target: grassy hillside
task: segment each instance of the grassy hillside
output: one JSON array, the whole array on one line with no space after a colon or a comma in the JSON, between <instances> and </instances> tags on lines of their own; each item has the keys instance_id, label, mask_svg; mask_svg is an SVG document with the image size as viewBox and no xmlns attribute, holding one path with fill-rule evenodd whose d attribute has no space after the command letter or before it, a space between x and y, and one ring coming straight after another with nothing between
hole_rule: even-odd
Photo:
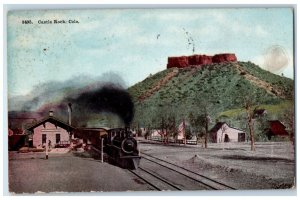
<instances>
[{"instance_id":1,"label":"grassy hillside","mask_svg":"<svg viewBox=\"0 0 300 200\"><path fill-rule=\"evenodd\" d=\"M176 76L171 79L150 96L141 102L138 97L155 87L155 84L174 69L167 69L156 74L135 85L128 89L134 100L136 112L135 122L144 125L152 123L162 116L161 112L170 112L175 113L177 121L183 118L188 118L190 113L199 113L203 107L207 107L213 120L216 120L219 116L224 115L234 118L236 113L240 113L244 100L245 95L251 97L256 105L260 105L266 109L277 110L276 112L270 111L275 115L280 115L281 111L286 107L281 105L283 104L287 106L291 105L288 100L291 100L294 88L294 84L293 80L273 74L262 69L253 63L247 62L239 62L235 63L227 63L206 65L198 68L190 68L180 69ZM281 95L277 95L276 91L280 91Z\"/></svg>"},{"instance_id":2,"label":"grassy hillside","mask_svg":"<svg viewBox=\"0 0 300 200\"><path fill-rule=\"evenodd\" d=\"M146 91L152 88L154 85L156 83L165 76L169 72L166 70L159 72L154 75L152 75L148 77L144 80L143 81L136 84L128 89L129 92L133 98L135 102L137 101L139 96L140 96Z\"/></svg>"},{"instance_id":3,"label":"grassy hillside","mask_svg":"<svg viewBox=\"0 0 300 200\"><path fill-rule=\"evenodd\" d=\"M282 101L281 103L273 105L271 105L263 104L258 106L260 107L258 108L267 110L268 114L268 115L276 117L277 116L281 114L281 112L288 109L292 106L293 106L293 102L291 101ZM231 118L237 118L245 113L245 110L242 108L237 108L235 109L227 110L218 114L218 118L219 117L225 116Z\"/></svg>"}]
</instances>

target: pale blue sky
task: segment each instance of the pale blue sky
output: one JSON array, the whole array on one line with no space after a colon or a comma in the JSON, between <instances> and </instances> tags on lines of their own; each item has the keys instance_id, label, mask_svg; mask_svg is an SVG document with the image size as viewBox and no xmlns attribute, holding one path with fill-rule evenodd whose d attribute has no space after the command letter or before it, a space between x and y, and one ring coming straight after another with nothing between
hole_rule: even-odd
<instances>
[{"instance_id":1,"label":"pale blue sky","mask_svg":"<svg viewBox=\"0 0 300 200\"><path fill-rule=\"evenodd\" d=\"M234 9L131 9L116 9L48 11L27 11L9 12L8 17L8 90L9 96L26 94L32 90L33 86L50 81L63 81L82 74L95 77L107 72L114 72L120 75L129 86L143 80L151 73L153 74L166 68L167 56L193 55L192 46L188 44L188 37L193 38L195 46L195 54L214 54L227 52L235 53L239 61L251 61L264 67L264 57L268 49L273 46L278 45L284 49L290 61L288 65L282 72L288 77L293 78L293 13L291 8L255 8L247 9L236 8ZM38 20L55 20L67 20L71 19L78 20L80 24L38 24ZM21 25L23 19L31 19L34 25Z\"/></svg>"}]
</instances>

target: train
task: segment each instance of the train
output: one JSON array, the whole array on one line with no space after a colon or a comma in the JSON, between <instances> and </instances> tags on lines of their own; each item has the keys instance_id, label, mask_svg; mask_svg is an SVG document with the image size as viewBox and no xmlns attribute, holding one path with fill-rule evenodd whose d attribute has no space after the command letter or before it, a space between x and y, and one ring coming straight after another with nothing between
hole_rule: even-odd
<instances>
[{"instance_id":1,"label":"train","mask_svg":"<svg viewBox=\"0 0 300 200\"><path fill-rule=\"evenodd\" d=\"M136 139L133 136L133 132L127 127L123 128L115 128L111 129L107 128L83 128L75 130L75 137L81 138L88 144L98 149L101 149L101 141L103 138L103 151L107 154L109 163L116 165L123 168L130 169L137 169L139 165L141 157L139 154L138 144Z\"/></svg>"}]
</instances>

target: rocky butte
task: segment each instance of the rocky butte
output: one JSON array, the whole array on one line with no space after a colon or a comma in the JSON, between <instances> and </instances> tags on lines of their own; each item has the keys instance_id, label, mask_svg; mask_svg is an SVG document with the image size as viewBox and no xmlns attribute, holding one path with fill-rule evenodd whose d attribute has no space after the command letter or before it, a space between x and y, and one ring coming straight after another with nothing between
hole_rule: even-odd
<instances>
[{"instance_id":1,"label":"rocky butte","mask_svg":"<svg viewBox=\"0 0 300 200\"><path fill-rule=\"evenodd\" d=\"M235 54L229 53L225 53L221 54L217 54L213 56L201 55L182 56L178 57L168 57L168 61L167 68L172 68L176 67L179 68L183 68L192 66L197 65L204 65L216 63L231 62L236 62L237 60Z\"/></svg>"}]
</instances>

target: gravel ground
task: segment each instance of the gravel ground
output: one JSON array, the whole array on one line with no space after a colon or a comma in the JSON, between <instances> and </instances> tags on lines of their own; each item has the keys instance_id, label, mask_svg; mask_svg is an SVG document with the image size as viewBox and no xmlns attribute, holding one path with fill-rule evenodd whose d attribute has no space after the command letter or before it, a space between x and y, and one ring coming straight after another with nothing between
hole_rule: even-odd
<instances>
[{"instance_id":1,"label":"gravel ground","mask_svg":"<svg viewBox=\"0 0 300 200\"><path fill-rule=\"evenodd\" d=\"M9 191L13 194L33 193L66 192L84 192L119 191L140 191L153 190L151 187L137 179L138 178L128 171L101 161L90 157L87 153L50 153L48 161L45 158L45 153L25 153L9 152Z\"/></svg>"},{"instance_id":2,"label":"gravel ground","mask_svg":"<svg viewBox=\"0 0 300 200\"><path fill-rule=\"evenodd\" d=\"M250 151L250 144L244 143L210 144L208 149L201 148L201 145L186 145L188 146L174 144L170 145L164 145L160 143L139 139L140 149L141 151L185 167L196 172L209 176L238 189L278 189L295 188L295 163L293 147L290 143L257 143L255 152Z\"/></svg>"},{"instance_id":3,"label":"gravel ground","mask_svg":"<svg viewBox=\"0 0 300 200\"><path fill-rule=\"evenodd\" d=\"M139 137L139 147L141 151L171 162L187 168L198 173L208 176L238 189L279 189L295 188L295 161L293 147L288 143L257 143L255 152L250 151L250 144L243 143L229 144L209 144L209 148L205 149L199 145L164 145L160 143L144 140ZM97 156L91 154L86 152L70 152L61 150L58 152L54 151L49 153L49 159L45 160L45 153L34 152L26 153L9 152L9 190L11 194L61 192L120 191L148 191L154 189L142 181L127 170L109 164L105 162L101 163Z\"/></svg>"}]
</instances>

